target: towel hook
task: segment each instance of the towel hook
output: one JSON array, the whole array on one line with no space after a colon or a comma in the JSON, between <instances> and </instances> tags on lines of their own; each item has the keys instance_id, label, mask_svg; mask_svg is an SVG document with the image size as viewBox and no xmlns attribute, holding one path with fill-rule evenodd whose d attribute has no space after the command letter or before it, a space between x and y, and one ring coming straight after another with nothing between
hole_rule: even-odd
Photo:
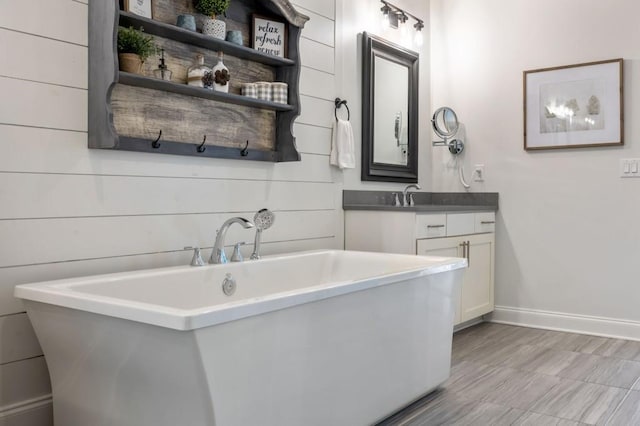
<instances>
[{"instance_id":1,"label":"towel hook","mask_svg":"<svg viewBox=\"0 0 640 426\"><path fill-rule=\"evenodd\" d=\"M202 142L197 148L197 152L201 153L205 151L206 149L205 145L206 139L206 134L205 134Z\"/></svg>"},{"instance_id":2,"label":"towel hook","mask_svg":"<svg viewBox=\"0 0 640 426\"><path fill-rule=\"evenodd\" d=\"M247 139L245 147L242 150L241 148L240 154L243 158L244 157L248 156L248 150L249 142Z\"/></svg>"},{"instance_id":3,"label":"towel hook","mask_svg":"<svg viewBox=\"0 0 640 426\"><path fill-rule=\"evenodd\" d=\"M152 148L156 149L160 148L161 144L159 142L161 138L162 134L162 130L160 130L159 133L158 137L151 143Z\"/></svg>"},{"instance_id":4,"label":"towel hook","mask_svg":"<svg viewBox=\"0 0 640 426\"><path fill-rule=\"evenodd\" d=\"M338 119L337 114L337 110L341 108L344 105L348 113L347 120L350 120L350 111L347 104L347 101L339 98L335 98L334 102L335 106L335 110L334 112L336 120Z\"/></svg>"}]
</instances>

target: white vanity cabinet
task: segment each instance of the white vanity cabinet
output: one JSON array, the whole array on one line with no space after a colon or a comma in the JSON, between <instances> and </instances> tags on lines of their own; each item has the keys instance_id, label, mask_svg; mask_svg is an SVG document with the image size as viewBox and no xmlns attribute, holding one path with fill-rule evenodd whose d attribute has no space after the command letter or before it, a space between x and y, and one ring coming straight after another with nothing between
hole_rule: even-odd
<instances>
[{"instance_id":1,"label":"white vanity cabinet","mask_svg":"<svg viewBox=\"0 0 640 426\"><path fill-rule=\"evenodd\" d=\"M494 267L495 239L493 233L485 233L433 239L422 239L417 241L417 255L456 257L466 257L469 265L464 275L459 304L459 308L456 313L455 324L467 321L493 311L494 305Z\"/></svg>"},{"instance_id":2,"label":"white vanity cabinet","mask_svg":"<svg viewBox=\"0 0 640 426\"><path fill-rule=\"evenodd\" d=\"M456 314L455 325L494 311L495 220L495 212L434 213L379 211L350 211L345 211L345 249L350 250L370 251L467 258L469 266L465 271Z\"/></svg>"}]
</instances>

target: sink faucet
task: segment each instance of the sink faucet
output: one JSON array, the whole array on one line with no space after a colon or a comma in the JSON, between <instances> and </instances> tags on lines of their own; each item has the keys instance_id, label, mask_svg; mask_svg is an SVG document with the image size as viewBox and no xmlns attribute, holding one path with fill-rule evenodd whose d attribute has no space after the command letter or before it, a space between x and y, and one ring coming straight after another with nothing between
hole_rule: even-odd
<instances>
[{"instance_id":1,"label":"sink faucet","mask_svg":"<svg viewBox=\"0 0 640 426\"><path fill-rule=\"evenodd\" d=\"M404 207L408 207L410 204L414 204L409 202L407 196L409 189L413 188L419 190L422 188L419 185L415 184L408 184L403 191L403 205Z\"/></svg>"},{"instance_id":2,"label":"sink faucet","mask_svg":"<svg viewBox=\"0 0 640 426\"><path fill-rule=\"evenodd\" d=\"M214 246L209 262L211 264L219 264L228 263L226 255L224 251L224 241L226 233L230 226L236 223L240 224L245 229L253 228L254 224L245 218L239 217L233 217L224 222L217 234Z\"/></svg>"}]
</instances>

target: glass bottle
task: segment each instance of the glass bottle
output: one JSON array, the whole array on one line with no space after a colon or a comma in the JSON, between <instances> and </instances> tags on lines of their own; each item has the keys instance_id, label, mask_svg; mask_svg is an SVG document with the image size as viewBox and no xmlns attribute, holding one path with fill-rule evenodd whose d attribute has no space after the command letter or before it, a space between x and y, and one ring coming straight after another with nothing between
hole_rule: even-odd
<instances>
[{"instance_id":1,"label":"glass bottle","mask_svg":"<svg viewBox=\"0 0 640 426\"><path fill-rule=\"evenodd\" d=\"M218 63L213 67L212 71L214 75L214 90L226 93L230 92L229 91L229 86L230 76L228 68L224 65L223 58L223 52L218 52Z\"/></svg>"},{"instance_id":2,"label":"glass bottle","mask_svg":"<svg viewBox=\"0 0 640 426\"><path fill-rule=\"evenodd\" d=\"M204 56L201 54L197 54L195 58L193 65L188 69L188 73L187 84L191 86L204 87L202 79L206 72L211 71L211 69L204 65Z\"/></svg>"},{"instance_id":3,"label":"glass bottle","mask_svg":"<svg viewBox=\"0 0 640 426\"><path fill-rule=\"evenodd\" d=\"M161 79L167 81L171 81L172 71L170 71L165 63L164 49L161 49L161 54L160 63L157 69L153 71L153 73L156 78Z\"/></svg>"}]
</instances>

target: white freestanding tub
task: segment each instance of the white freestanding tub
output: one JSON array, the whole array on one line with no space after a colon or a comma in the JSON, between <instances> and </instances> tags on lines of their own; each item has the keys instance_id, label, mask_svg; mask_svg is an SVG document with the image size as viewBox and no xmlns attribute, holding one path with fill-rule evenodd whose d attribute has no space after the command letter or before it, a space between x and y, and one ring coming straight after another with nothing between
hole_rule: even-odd
<instances>
[{"instance_id":1,"label":"white freestanding tub","mask_svg":"<svg viewBox=\"0 0 640 426\"><path fill-rule=\"evenodd\" d=\"M51 375L55 424L61 426L178 426L313 426L364 425L376 422L437 387L449 377L454 307L453 298L467 260L341 251L318 251L271 257L242 263L199 267L176 267L16 286L15 295L23 300L43 349ZM221 287L227 273L238 283L235 294L226 297Z\"/></svg>"}]
</instances>

